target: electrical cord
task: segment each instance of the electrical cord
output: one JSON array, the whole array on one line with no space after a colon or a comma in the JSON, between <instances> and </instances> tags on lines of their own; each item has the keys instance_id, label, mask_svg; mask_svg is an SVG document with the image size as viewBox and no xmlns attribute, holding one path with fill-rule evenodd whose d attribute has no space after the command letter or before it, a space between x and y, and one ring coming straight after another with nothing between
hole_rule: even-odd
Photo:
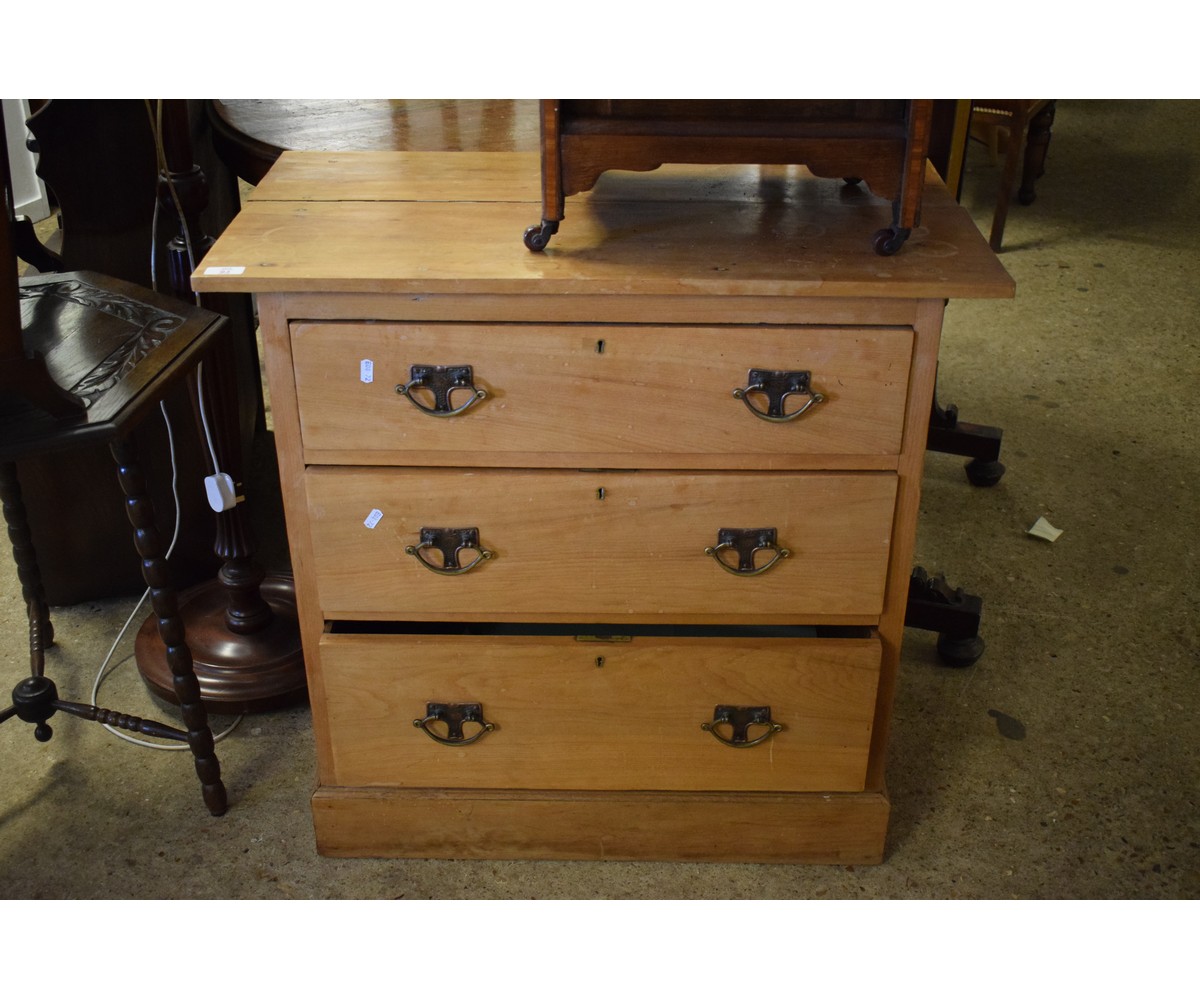
<instances>
[{"instance_id":1,"label":"electrical cord","mask_svg":"<svg viewBox=\"0 0 1200 1000\"><path fill-rule=\"evenodd\" d=\"M203 380L204 364L201 360L197 365L197 393L199 400L199 410L206 443L214 471L219 473L220 466L218 461L208 421L207 408L204 401Z\"/></svg>"},{"instance_id":2,"label":"electrical cord","mask_svg":"<svg viewBox=\"0 0 1200 1000\"><path fill-rule=\"evenodd\" d=\"M162 100L157 101L155 111L151 112L150 102L146 100L147 111L151 118L151 126L154 140L159 173L164 180L177 212L188 258L190 271L194 272L196 264L192 239L183 206L174 184L167 160L162 137ZM200 304L199 293L193 293L196 304ZM152 259L157 245L152 243L151 251ZM156 218L159 204L156 197L155 210Z\"/></svg>"},{"instance_id":3,"label":"electrical cord","mask_svg":"<svg viewBox=\"0 0 1200 1000\"><path fill-rule=\"evenodd\" d=\"M157 101L153 110L149 100L144 100L154 141L159 176L163 178L176 209L188 259L190 271L194 272L196 265L193 242L185 213L169 168L162 138L162 100ZM231 506L236 502L233 480L221 471L209 426L206 402L203 390L203 361L197 364L197 395L201 420L214 474L206 479L210 505L218 512ZM151 249L150 260L152 288L157 292L157 228L160 209L160 201L156 195L151 227ZM194 293L195 303L200 306L200 296Z\"/></svg>"}]
</instances>

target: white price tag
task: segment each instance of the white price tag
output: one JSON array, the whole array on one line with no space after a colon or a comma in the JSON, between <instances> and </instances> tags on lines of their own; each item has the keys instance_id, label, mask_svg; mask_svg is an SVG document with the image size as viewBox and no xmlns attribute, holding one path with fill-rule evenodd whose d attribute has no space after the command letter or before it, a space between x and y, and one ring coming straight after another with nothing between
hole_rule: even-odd
<instances>
[{"instance_id":1,"label":"white price tag","mask_svg":"<svg viewBox=\"0 0 1200 1000\"><path fill-rule=\"evenodd\" d=\"M360 380L364 383L373 383L373 361L369 359L364 359L360 361Z\"/></svg>"},{"instance_id":2,"label":"white price tag","mask_svg":"<svg viewBox=\"0 0 1200 1000\"><path fill-rule=\"evenodd\" d=\"M364 525L369 529L373 529L380 521L383 515L382 511L378 509L372 509L367 517L364 521Z\"/></svg>"},{"instance_id":3,"label":"white price tag","mask_svg":"<svg viewBox=\"0 0 1200 1000\"><path fill-rule=\"evenodd\" d=\"M245 270L245 266L210 266L205 268L204 275L238 275L243 274Z\"/></svg>"}]
</instances>

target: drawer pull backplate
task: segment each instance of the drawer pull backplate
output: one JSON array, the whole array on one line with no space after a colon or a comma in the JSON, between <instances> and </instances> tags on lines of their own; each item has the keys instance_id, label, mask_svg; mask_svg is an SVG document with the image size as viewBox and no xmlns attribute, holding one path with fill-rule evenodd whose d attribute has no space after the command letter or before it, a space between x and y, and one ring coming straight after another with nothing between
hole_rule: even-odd
<instances>
[{"instance_id":1,"label":"drawer pull backplate","mask_svg":"<svg viewBox=\"0 0 1200 1000\"><path fill-rule=\"evenodd\" d=\"M771 720L771 710L769 706L743 706L717 705L714 710L712 722L701 722L701 729L710 732L718 741L727 746L735 748L748 748L761 744L782 730L783 726ZM752 726L765 726L766 730L752 740L748 732ZM731 737L725 737L718 731L717 725L728 725L731 731Z\"/></svg>"},{"instance_id":2,"label":"drawer pull backplate","mask_svg":"<svg viewBox=\"0 0 1200 1000\"><path fill-rule=\"evenodd\" d=\"M413 719L413 726L422 730L433 740L444 745L455 746L469 745L495 729L494 724L484 720L480 703L451 704L441 703L427 703L425 718ZM446 735L440 735L429 726L435 722L445 725ZM479 727L469 736L464 734L464 723L472 723Z\"/></svg>"},{"instance_id":3,"label":"drawer pull backplate","mask_svg":"<svg viewBox=\"0 0 1200 1000\"><path fill-rule=\"evenodd\" d=\"M825 397L811 388L811 370L784 371L761 369L750 369L747 378L747 386L733 390L733 396L743 401L747 407L756 417L771 422L782 423L797 419L814 405L824 401ZM804 395L809 398L800 408L790 414L784 411L785 400L792 395ZM751 401L751 396L761 395L766 398L767 407L765 411L760 409Z\"/></svg>"},{"instance_id":4,"label":"drawer pull backplate","mask_svg":"<svg viewBox=\"0 0 1200 1000\"><path fill-rule=\"evenodd\" d=\"M422 527L420 531L419 544L406 546L405 553L414 556L421 565L433 572L443 575L458 575L468 572L484 561L493 558L494 553L480 545L478 528L454 528ZM429 560L422 554L428 549L436 549L441 552L442 560L441 566ZM464 551L473 551L477 554L472 561L465 565L460 564L460 554Z\"/></svg>"},{"instance_id":5,"label":"drawer pull backplate","mask_svg":"<svg viewBox=\"0 0 1200 1000\"><path fill-rule=\"evenodd\" d=\"M778 531L774 528L742 529L721 528L718 532L718 545L704 548L705 554L709 555L726 571L739 576L754 576L766 572L782 559L788 558L791 553L789 549L778 547L776 539ZM756 555L760 550L774 553L771 560L758 567L755 561ZM721 554L726 551L736 552L738 562L736 567L727 562Z\"/></svg>"},{"instance_id":6,"label":"drawer pull backplate","mask_svg":"<svg viewBox=\"0 0 1200 1000\"><path fill-rule=\"evenodd\" d=\"M395 391L405 397L422 412L435 417L454 417L462 414L474 404L487 396L486 390L476 387L473 382L473 370L471 365L446 366L414 365L410 367L410 379L408 383L396 385ZM468 395L464 402L455 407L452 402L453 393L460 390L468 390ZM432 398L432 407L425 404L413 390L425 390Z\"/></svg>"}]
</instances>

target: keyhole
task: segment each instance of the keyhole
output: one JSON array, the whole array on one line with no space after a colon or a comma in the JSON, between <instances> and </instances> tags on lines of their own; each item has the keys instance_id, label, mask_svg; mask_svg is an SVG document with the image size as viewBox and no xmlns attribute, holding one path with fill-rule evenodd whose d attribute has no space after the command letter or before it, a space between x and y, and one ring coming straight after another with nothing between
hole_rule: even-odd
<instances>
[{"instance_id":1,"label":"keyhole","mask_svg":"<svg viewBox=\"0 0 1200 1000\"><path fill-rule=\"evenodd\" d=\"M596 490L596 499L603 501L606 496L606 492L604 487L601 487Z\"/></svg>"},{"instance_id":2,"label":"keyhole","mask_svg":"<svg viewBox=\"0 0 1200 1000\"><path fill-rule=\"evenodd\" d=\"M606 343L602 338L596 342L596 353L603 354L605 349Z\"/></svg>"}]
</instances>

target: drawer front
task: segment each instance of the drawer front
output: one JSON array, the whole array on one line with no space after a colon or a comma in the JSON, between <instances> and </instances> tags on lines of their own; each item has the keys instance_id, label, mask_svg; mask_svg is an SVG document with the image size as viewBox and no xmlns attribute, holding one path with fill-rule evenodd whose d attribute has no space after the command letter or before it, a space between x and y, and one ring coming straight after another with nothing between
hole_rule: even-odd
<instances>
[{"instance_id":1,"label":"drawer front","mask_svg":"<svg viewBox=\"0 0 1200 1000\"><path fill-rule=\"evenodd\" d=\"M881 612L896 486L893 473L731 473L599 472L341 468L316 468L306 474L316 579L325 618L440 618L558 620L684 620L814 620L821 616L876 616ZM441 552L457 547L465 531L476 531L477 541L446 564Z\"/></svg>"},{"instance_id":2,"label":"drawer front","mask_svg":"<svg viewBox=\"0 0 1200 1000\"><path fill-rule=\"evenodd\" d=\"M880 660L877 639L694 639L634 637L628 642L583 642L570 637L511 637L326 635L321 642L321 668L333 755L335 785L470 788L809 791L863 790ZM733 718L769 717L776 733L765 722L713 723L718 706L758 711ZM434 717L455 713L478 716L494 729L466 720L455 733Z\"/></svg>"},{"instance_id":3,"label":"drawer front","mask_svg":"<svg viewBox=\"0 0 1200 1000\"><path fill-rule=\"evenodd\" d=\"M660 465L665 454L735 456L738 464L781 466L786 455L895 455L899 452L913 336L910 328L712 328L415 324L296 323L292 327L292 348L304 448L334 462L338 453L354 453L348 462L504 466L588 465L567 456L645 456L621 464ZM733 393L754 383L764 388L739 398ZM751 370L788 376L750 378ZM816 393L823 398L800 414Z\"/></svg>"}]
</instances>

